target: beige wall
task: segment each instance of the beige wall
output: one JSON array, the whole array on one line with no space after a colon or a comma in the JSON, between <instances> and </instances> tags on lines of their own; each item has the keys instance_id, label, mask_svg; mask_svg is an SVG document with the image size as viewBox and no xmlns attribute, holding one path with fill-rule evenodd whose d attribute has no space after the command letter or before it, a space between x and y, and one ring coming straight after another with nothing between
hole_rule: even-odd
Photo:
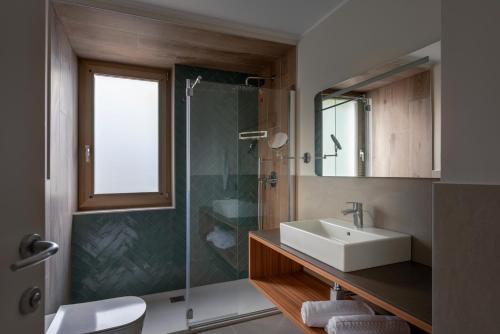
<instances>
[{"instance_id":1,"label":"beige wall","mask_svg":"<svg viewBox=\"0 0 500 334\"><path fill-rule=\"evenodd\" d=\"M446 184L435 184L434 191L434 224L433 235L434 239L433 296L433 334L443 334L498 333L500 326L497 307L500 290L498 279L500 268L498 245L500 230L498 222L498 209L500 205L500 186L496 185Z\"/></svg>"},{"instance_id":2,"label":"beige wall","mask_svg":"<svg viewBox=\"0 0 500 334\"><path fill-rule=\"evenodd\" d=\"M442 184L436 184L434 189L433 258L433 334L456 333L498 333L500 325L496 304L500 295L498 280L500 265L497 245L500 234L500 226L498 222L498 209L500 205L500 156L498 152L500 115L496 96L500 79L500 45L498 41L500 3L496 0L486 0L475 6L464 0L443 0L442 39Z\"/></svg>"},{"instance_id":3,"label":"beige wall","mask_svg":"<svg viewBox=\"0 0 500 334\"><path fill-rule=\"evenodd\" d=\"M499 0L486 0L474 5L467 1L443 0L442 82L442 180L446 182L492 184L500 184L500 156L498 152L500 115L497 98L500 75L500 44L498 40L500 4Z\"/></svg>"},{"instance_id":4,"label":"beige wall","mask_svg":"<svg viewBox=\"0 0 500 334\"><path fill-rule=\"evenodd\" d=\"M314 153L314 133L313 100L316 93L348 78L365 72L389 61L440 40L440 1L432 0L415 1L411 0L387 0L373 1L351 0L302 38L298 47L298 98L299 102L298 155L308 152ZM409 233L414 236L413 259L426 264L431 264L431 210L432 198L431 193L432 181L428 179L385 179L318 177L314 176L314 163L304 164L301 160L298 164L299 172L297 206L298 218L339 217L341 207L346 200L357 200L363 202L368 210L374 217L376 226Z\"/></svg>"},{"instance_id":5,"label":"beige wall","mask_svg":"<svg viewBox=\"0 0 500 334\"><path fill-rule=\"evenodd\" d=\"M46 235L47 239L58 243L60 247L59 252L46 263L46 313L54 313L62 303L69 303L70 293L70 252L72 215L76 210L77 188L77 61L59 19L51 9L50 32L51 59L50 64L50 142L50 178L46 183Z\"/></svg>"},{"instance_id":6,"label":"beige wall","mask_svg":"<svg viewBox=\"0 0 500 334\"><path fill-rule=\"evenodd\" d=\"M300 219L336 217L341 219L352 220L352 215L343 216L340 211L348 206L344 202L351 201L358 201L364 203L364 224L407 233L412 235L412 260L431 266L432 258L432 180L428 179L354 178L324 178L309 176L299 176L300 208Z\"/></svg>"}]
</instances>

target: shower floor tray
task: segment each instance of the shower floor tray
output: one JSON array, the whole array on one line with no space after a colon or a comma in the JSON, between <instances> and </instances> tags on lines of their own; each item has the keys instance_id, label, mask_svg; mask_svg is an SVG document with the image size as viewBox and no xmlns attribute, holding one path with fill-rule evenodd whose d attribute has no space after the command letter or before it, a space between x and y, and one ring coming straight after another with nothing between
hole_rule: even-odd
<instances>
[{"instance_id":1,"label":"shower floor tray","mask_svg":"<svg viewBox=\"0 0 500 334\"><path fill-rule=\"evenodd\" d=\"M243 315L270 309L276 306L257 291L246 278L238 280L196 287L191 289L190 304L194 311L194 317L191 324L198 324L208 321L218 320L237 315ZM185 290L176 290L167 292L148 295L141 297L147 302L147 311L142 334L172 333L183 332L187 330L186 321L186 301L170 303L170 297L177 296L184 294Z\"/></svg>"}]
</instances>

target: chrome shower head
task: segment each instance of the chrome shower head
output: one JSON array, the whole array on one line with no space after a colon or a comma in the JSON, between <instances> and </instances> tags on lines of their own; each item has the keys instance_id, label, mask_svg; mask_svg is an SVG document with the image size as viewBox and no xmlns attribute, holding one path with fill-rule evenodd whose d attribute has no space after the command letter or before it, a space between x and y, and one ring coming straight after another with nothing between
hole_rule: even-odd
<instances>
[{"instance_id":1,"label":"chrome shower head","mask_svg":"<svg viewBox=\"0 0 500 334\"><path fill-rule=\"evenodd\" d=\"M197 76L197 77L193 83L191 85L191 81L190 79L186 79L186 96L192 97L193 96L194 88L202 79L202 77L201 76Z\"/></svg>"},{"instance_id":2,"label":"chrome shower head","mask_svg":"<svg viewBox=\"0 0 500 334\"><path fill-rule=\"evenodd\" d=\"M342 148L342 147L340 143L336 137L332 134L331 133L331 138L334 143L335 147L335 151L343 149Z\"/></svg>"},{"instance_id":3,"label":"chrome shower head","mask_svg":"<svg viewBox=\"0 0 500 334\"><path fill-rule=\"evenodd\" d=\"M191 89L195 89L193 88L202 80L202 76L198 75L191 87Z\"/></svg>"}]
</instances>

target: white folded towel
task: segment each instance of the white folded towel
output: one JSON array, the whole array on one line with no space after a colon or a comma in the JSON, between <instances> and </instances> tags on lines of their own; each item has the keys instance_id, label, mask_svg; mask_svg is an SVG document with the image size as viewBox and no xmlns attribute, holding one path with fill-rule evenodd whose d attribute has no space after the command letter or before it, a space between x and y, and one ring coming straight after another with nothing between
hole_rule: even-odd
<instances>
[{"instance_id":1,"label":"white folded towel","mask_svg":"<svg viewBox=\"0 0 500 334\"><path fill-rule=\"evenodd\" d=\"M335 316L363 314L370 315L375 315L374 311L367 305L361 301L351 300L335 300L333 301L307 301L302 304L301 313L302 319L305 324L310 327L325 327L330 319Z\"/></svg>"},{"instance_id":2,"label":"white folded towel","mask_svg":"<svg viewBox=\"0 0 500 334\"><path fill-rule=\"evenodd\" d=\"M329 334L410 334L410 329L408 324L399 318L394 316L370 315L351 315L347 316L336 316L331 318L325 327L325 331Z\"/></svg>"},{"instance_id":3,"label":"white folded towel","mask_svg":"<svg viewBox=\"0 0 500 334\"><path fill-rule=\"evenodd\" d=\"M211 232L207 234L206 240L213 243L215 247L225 250L235 246L236 242L235 235L229 231L223 229L218 226L214 226L214 228Z\"/></svg>"}]
</instances>

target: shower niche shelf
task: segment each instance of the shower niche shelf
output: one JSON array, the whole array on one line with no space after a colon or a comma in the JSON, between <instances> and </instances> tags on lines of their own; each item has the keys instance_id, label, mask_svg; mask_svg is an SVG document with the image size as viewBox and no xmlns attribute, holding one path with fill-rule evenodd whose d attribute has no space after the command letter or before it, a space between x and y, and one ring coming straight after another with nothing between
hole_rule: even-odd
<instances>
[{"instance_id":1,"label":"shower niche shelf","mask_svg":"<svg viewBox=\"0 0 500 334\"><path fill-rule=\"evenodd\" d=\"M212 211L212 209L207 207L200 208L200 228L199 230L201 239L207 243L211 249L231 267L236 271L238 271L237 246L237 230L235 225L229 220L236 220L224 217ZM216 226L234 235L235 241L235 245L225 249L217 247L213 242L207 240L208 234L212 232Z\"/></svg>"},{"instance_id":2,"label":"shower niche shelf","mask_svg":"<svg viewBox=\"0 0 500 334\"><path fill-rule=\"evenodd\" d=\"M200 224L199 233L202 240L207 242L210 248L224 261L237 272L238 278L246 277L248 256L247 252L248 244L248 232L257 228L257 217L251 217L229 218L215 212L209 207L203 207L199 210ZM207 240L208 235L216 227L234 235L235 245L226 249L219 248L212 242Z\"/></svg>"}]
</instances>

